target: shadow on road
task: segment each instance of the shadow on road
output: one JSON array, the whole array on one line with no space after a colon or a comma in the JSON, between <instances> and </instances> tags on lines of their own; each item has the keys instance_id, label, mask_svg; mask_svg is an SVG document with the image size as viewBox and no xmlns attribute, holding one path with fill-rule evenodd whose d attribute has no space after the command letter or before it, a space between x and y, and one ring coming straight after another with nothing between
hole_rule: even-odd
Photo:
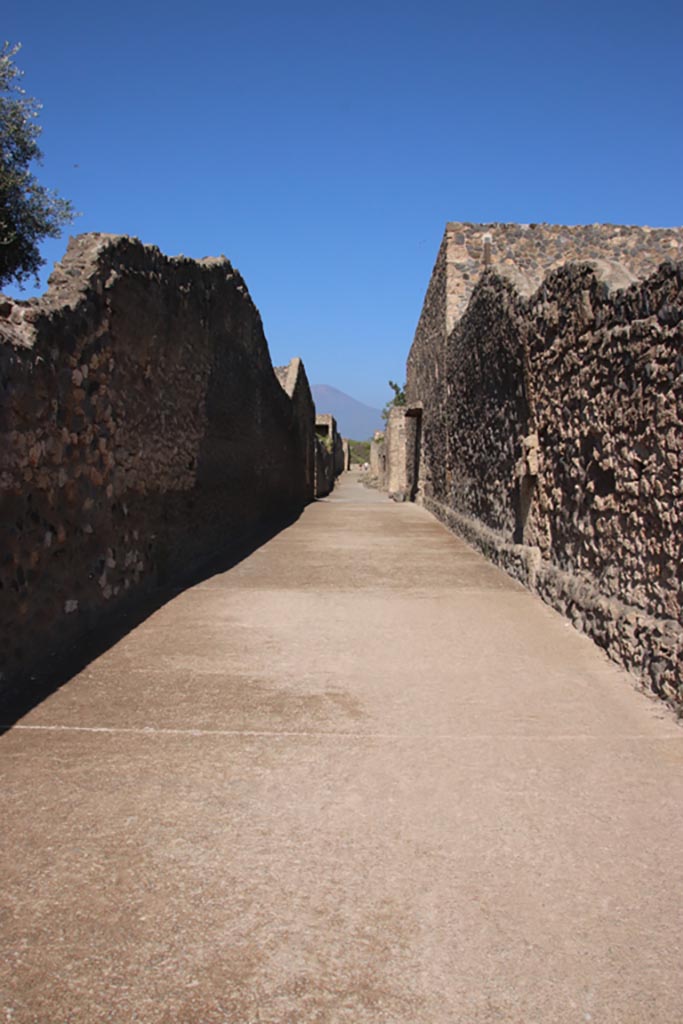
<instances>
[{"instance_id":1,"label":"shadow on road","mask_svg":"<svg viewBox=\"0 0 683 1024\"><path fill-rule=\"evenodd\" d=\"M104 613L95 627L64 651L57 654L37 658L30 675L14 680L4 691L0 691L0 736L8 731L16 722L114 645L164 605L184 591L234 567L283 530L292 525L300 516L302 510L265 525L219 552L201 560L166 584L157 586L141 595L133 596L125 605Z\"/></svg>"}]
</instances>

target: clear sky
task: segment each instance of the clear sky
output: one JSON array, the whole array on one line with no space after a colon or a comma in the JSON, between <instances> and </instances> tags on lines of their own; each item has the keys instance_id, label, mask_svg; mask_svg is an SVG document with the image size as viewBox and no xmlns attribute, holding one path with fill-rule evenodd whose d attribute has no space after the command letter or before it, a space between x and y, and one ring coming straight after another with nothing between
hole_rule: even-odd
<instances>
[{"instance_id":1,"label":"clear sky","mask_svg":"<svg viewBox=\"0 0 683 1024\"><path fill-rule=\"evenodd\" d=\"M43 182L71 200L82 214L71 229L132 234L170 254L227 255L243 275L261 312L275 364L301 354L312 384L327 383L379 407L390 397L386 380L405 380L405 361L446 220L579 223L600 221L663 226L683 224L683 59L683 3L665 2L471 2L347 0L335 6L298 0L286 4L223 0L95 3L78 0L5 0L1 30L9 41L24 44L17 61L25 72L24 87L42 102ZM50 265L64 253L65 238L43 248Z\"/></svg>"}]
</instances>

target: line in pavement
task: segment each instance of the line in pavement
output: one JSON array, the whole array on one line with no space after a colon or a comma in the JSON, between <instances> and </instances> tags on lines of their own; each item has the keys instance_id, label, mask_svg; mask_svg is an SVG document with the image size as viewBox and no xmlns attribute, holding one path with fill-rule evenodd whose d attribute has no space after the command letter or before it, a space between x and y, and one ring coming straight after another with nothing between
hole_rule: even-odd
<instances>
[{"instance_id":1,"label":"line in pavement","mask_svg":"<svg viewBox=\"0 0 683 1024\"><path fill-rule=\"evenodd\" d=\"M146 726L135 727L62 725L56 724L26 724L4 725L0 722L0 729L31 731L76 732L114 734L187 736L191 737L214 736L236 737L240 736L273 738L280 737L374 739L399 740L486 740L499 741L503 739L530 741L595 740L605 742L604 734L545 734L541 735L490 733L407 733L330 731L246 730L182 728L170 728ZM680 739L676 736L656 737L650 734L624 734L610 736L612 740L655 740Z\"/></svg>"}]
</instances>

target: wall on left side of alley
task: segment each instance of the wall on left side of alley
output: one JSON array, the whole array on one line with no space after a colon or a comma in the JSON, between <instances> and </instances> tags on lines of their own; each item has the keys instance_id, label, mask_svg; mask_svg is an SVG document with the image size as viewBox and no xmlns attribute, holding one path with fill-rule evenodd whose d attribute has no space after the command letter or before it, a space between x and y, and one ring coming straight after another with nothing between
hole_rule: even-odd
<instances>
[{"instance_id":1,"label":"wall on left side of alley","mask_svg":"<svg viewBox=\"0 0 683 1024\"><path fill-rule=\"evenodd\" d=\"M344 454L343 441L338 431L335 417L328 413L317 413L315 421L315 498L325 497L333 489L336 478L344 471Z\"/></svg>"},{"instance_id":2,"label":"wall on left side of alley","mask_svg":"<svg viewBox=\"0 0 683 1024\"><path fill-rule=\"evenodd\" d=\"M27 302L0 299L0 488L3 509L0 573L0 687L25 687L32 670L52 652L59 654L117 607L243 539L264 524L295 514L313 497L314 409L302 364L294 359L283 384L274 373L259 314L239 274L225 258L199 261L166 257L157 249L122 236L86 235L73 239L44 296Z\"/></svg>"}]
</instances>

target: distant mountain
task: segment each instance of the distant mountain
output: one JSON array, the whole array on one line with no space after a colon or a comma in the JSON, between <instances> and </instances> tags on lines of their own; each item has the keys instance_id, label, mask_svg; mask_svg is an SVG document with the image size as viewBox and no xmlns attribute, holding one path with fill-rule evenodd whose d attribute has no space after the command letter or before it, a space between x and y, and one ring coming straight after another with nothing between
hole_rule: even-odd
<instances>
[{"instance_id":1,"label":"distant mountain","mask_svg":"<svg viewBox=\"0 0 683 1024\"><path fill-rule=\"evenodd\" d=\"M375 431L384 428L380 410L367 406L348 395L329 385L314 385L311 389L317 412L332 414L337 421L338 430L342 436L355 440L368 440Z\"/></svg>"}]
</instances>

